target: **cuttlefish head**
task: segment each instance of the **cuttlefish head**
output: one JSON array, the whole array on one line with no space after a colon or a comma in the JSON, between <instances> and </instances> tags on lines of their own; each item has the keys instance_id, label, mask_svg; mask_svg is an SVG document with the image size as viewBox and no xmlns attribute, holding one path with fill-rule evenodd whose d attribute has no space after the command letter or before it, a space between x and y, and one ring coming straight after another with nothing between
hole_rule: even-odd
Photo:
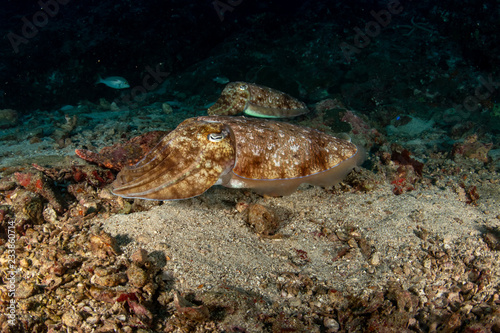
<instances>
[{"instance_id":1,"label":"cuttlefish head","mask_svg":"<svg viewBox=\"0 0 500 333\"><path fill-rule=\"evenodd\" d=\"M235 115L242 112L246 109L247 103L250 97L250 93L249 88L247 83L243 82L232 82L227 84L216 103L208 109L208 115Z\"/></svg>"},{"instance_id":2,"label":"cuttlefish head","mask_svg":"<svg viewBox=\"0 0 500 333\"><path fill-rule=\"evenodd\" d=\"M113 184L113 193L122 197L161 200L185 199L202 194L222 177L231 171L235 162L235 150L231 131L229 127L219 122L203 121L192 118L182 123L159 142L157 146L135 165L123 168Z\"/></svg>"}]
</instances>

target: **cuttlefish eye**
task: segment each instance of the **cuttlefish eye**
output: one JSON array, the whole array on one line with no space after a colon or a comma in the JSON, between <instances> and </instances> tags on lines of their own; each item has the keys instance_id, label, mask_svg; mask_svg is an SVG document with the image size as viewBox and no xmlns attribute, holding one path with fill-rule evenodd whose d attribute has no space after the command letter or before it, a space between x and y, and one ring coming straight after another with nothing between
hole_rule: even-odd
<instances>
[{"instance_id":1,"label":"cuttlefish eye","mask_svg":"<svg viewBox=\"0 0 500 333\"><path fill-rule=\"evenodd\" d=\"M225 131L220 132L222 133L212 133L208 134L207 139L212 142L219 142L223 140L223 139L227 137L227 132Z\"/></svg>"},{"instance_id":2,"label":"cuttlefish eye","mask_svg":"<svg viewBox=\"0 0 500 333\"><path fill-rule=\"evenodd\" d=\"M241 89L242 91L247 89L249 87L245 84L242 84L238 87L240 91Z\"/></svg>"}]
</instances>

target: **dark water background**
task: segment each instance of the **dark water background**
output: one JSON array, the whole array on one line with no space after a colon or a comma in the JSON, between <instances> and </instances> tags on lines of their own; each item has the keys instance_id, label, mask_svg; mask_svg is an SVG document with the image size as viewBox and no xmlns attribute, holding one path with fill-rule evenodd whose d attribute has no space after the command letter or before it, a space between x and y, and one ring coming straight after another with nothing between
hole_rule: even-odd
<instances>
[{"instance_id":1,"label":"dark water background","mask_svg":"<svg viewBox=\"0 0 500 333\"><path fill-rule=\"evenodd\" d=\"M188 1L114 1L90 0L85 2L74 0L24 1L4 0L0 16L0 33L3 37L0 52L0 109L10 108L20 113L29 113L35 110L56 110L65 105L85 102L98 103L99 99L117 100L127 104L124 94L137 102L136 107L159 101L172 100L191 105L200 114L215 101L223 86L213 81L216 77L260 83L287 92L311 105L326 98L339 98L346 106L361 112L385 125L402 112L426 119L434 118L446 128L467 120L488 133L498 133L500 127L499 72L500 43L498 37L500 18L499 1L254 1L250 0ZM94 84L98 75L106 76L117 75L127 78L132 88L125 92ZM398 108L392 114L391 107Z\"/></svg>"}]
</instances>

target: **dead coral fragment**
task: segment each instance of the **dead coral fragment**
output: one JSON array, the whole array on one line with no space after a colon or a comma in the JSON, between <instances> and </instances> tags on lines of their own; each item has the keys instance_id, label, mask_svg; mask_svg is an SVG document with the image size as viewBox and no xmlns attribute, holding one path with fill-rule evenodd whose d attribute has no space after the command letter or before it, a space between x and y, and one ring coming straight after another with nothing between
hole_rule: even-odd
<instances>
[{"instance_id":1,"label":"dead coral fragment","mask_svg":"<svg viewBox=\"0 0 500 333\"><path fill-rule=\"evenodd\" d=\"M102 148L100 152L96 153L85 149L80 149L74 150L77 156L91 163L95 163L102 167L119 171L125 166L135 164L161 140L167 133L163 131L153 131L143 135L135 137L124 143L118 143L112 146Z\"/></svg>"},{"instance_id":2,"label":"dead coral fragment","mask_svg":"<svg viewBox=\"0 0 500 333\"><path fill-rule=\"evenodd\" d=\"M65 115L65 118L66 122L62 124L58 124L59 128L56 129L52 135L52 138L57 142L60 147L64 147L67 143L66 140L70 135L72 131L76 128L77 121L77 117L78 116L74 115L72 117L68 115Z\"/></svg>"},{"instance_id":3,"label":"dead coral fragment","mask_svg":"<svg viewBox=\"0 0 500 333\"><path fill-rule=\"evenodd\" d=\"M488 153L491 149L493 145L492 143L484 143L477 141L478 138L476 134L475 134L466 138L464 142L455 143L452 150L452 155L454 159L461 157L469 159L476 159L484 163L488 162Z\"/></svg>"},{"instance_id":4,"label":"dead coral fragment","mask_svg":"<svg viewBox=\"0 0 500 333\"><path fill-rule=\"evenodd\" d=\"M411 159L411 154L408 150L404 149L400 151L393 151L391 156L391 160L395 162L397 164L407 166L411 166L417 175L420 177L422 176L422 172L423 170L424 164L412 158Z\"/></svg>"},{"instance_id":5,"label":"dead coral fragment","mask_svg":"<svg viewBox=\"0 0 500 333\"><path fill-rule=\"evenodd\" d=\"M394 194L399 195L407 191L411 191L415 189L414 185L417 180L421 179L424 165L423 163L416 160L411 157L411 153L407 150L395 144L391 146L392 154L387 152L383 152L380 157L382 161L393 169L391 176L391 184L394 185L393 192Z\"/></svg>"},{"instance_id":6,"label":"dead coral fragment","mask_svg":"<svg viewBox=\"0 0 500 333\"><path fill-rule=\"evenodd\" d=\"M98 235L94 235L90 236L91 250L100 258L106 259L108 256L112 256L116 255L120 253L118 246L114 238L108 233L103 231Z\"/></svg>"},{"instance_id":7,"label":"dead coral fragment","mask_svg":"<svg viewBox=\"0 0 500 333\"><path fill-rule=\"evenodd\" d=\"M33 172L15 172L15 179L17 183L25 188L29 191L39 194L47 200L54 208L57 212L61 213L64 209L64 205L62 200L59 195L57 195L48 179L44 177L44 175L40 172L37 171Z\"/></svg>"},{"instance_id":8,"label":"dead coral fragment","mask_svg":"<svg viewBox=\"0 0 500 333\"><path fill-rule=\"evenodd\" d=\"M209 319L210 315L209 310L203 305L198 306L188 301L184 298L180 296L179 292L174 292L174 304L179 315L189 320L196 321L200 322Z\"/></svg>"},{"instance_id":9,"label":"dead coral fragment","mask_svg":"<svg viewBox=\"0 0 500 333\"><path fill-rule=\"evenodd\" d=\"M500 251L500 229L488 228L487 228L486 232L483 236L483 238L486 243L491 250L493 250Z\"/></svg>"},{"instance_id":10,"label":"dead coral fragment","mask_svg":"<svg viewBox=\"0 0 500 333\"><path fill-rule=\"evenodd\" d=\"M354 188L356 191L367 192L373 191L376 187L378 182L375 177L374 173L365 169L359 168L353 170L346 178L343 183L347 184Z\"/></svg>"},{"instance_id":11,"label":"dead coral fragment","mask_svg":"<svg viewBox=\"0 0 500 333\"><path fill-rule=\"evenodd\" d=\"M480 196L477 190L477 187L473 185L473 186L468 187L466 191L468 199L467 202L468 204L477 205L477 200L479 200Z\"/></svg>"}]
</instances>

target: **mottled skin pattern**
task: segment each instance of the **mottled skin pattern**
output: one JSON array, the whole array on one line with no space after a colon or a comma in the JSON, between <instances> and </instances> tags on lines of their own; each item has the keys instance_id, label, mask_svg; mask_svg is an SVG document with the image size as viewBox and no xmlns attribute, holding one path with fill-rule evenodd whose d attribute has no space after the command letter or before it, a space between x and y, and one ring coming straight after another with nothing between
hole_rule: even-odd
<instances>
[{"instance_id":1,"label":"mottled skin pattern","mask_svg":"<svg viewBox=\"0 0 500 333\"><path fill-rule=\"evenodd\" d=\"M248 89L248 84L241 82L233 82L227 84L221 94L219 98L214 105L209 108L207 112L210 115L235 115L241 113L243 113L247 105L247 101L249 100L250 96L250 92Z\"/></svg>"},{"instance_id":2,"label":"mottled skin pattern","mask_svg":"<svg viewBox=\"0 0 500 333\"><path fill-rule=\"evenodd\" d=\"M242 117L206 116L186 120L167 136L142 160L134 166L124 168L118 175L114 185L114 194L127 197L166 200L187 198L201 194L214 184L237 188L252 188L260 193L272 195L288 195L303 183L326 186L331 186L343 178L351 169L362 161L363 157L358 148L348 141L333 137L319 131L279 122Z\"/></svg>"},{"instance_id":3,"label":"mottled skin pattern","mask_svg":"<svg viewBox=\"0 0 500 333\"><path fill-rule=\"evenodd\" d=\"M233 82L227 84L216 103L208 109L208 115L235 115L241 113L257 117L270 118L280 118L293 117L307 113L309 111L304 103L294 98L289 95L274 89L249 83L241 82Z\"/></svg>"},{"instance_id":4,"label":"mottled skin pattern","mask_svg":"<svg viewBox=\"0 0 500 333\"><path fill-rule=\"evenodd\" d=\"M199 122L194 118L186 120L159 142L157 146L135 165L123 168L113 185L115 194L125 197L132 197L161 200L182 199L191 197L201 194L214 185L224 171L232 167L235 155L234 148L229 137L229 129L222 123L215 123ZM221 140L217 142L210 141L208 135L212 133L221 134Z\"/></svg>"},{"instance_id":5,"label":"mottled skin pattern","mask_svg":"<svg viewBox=\"0 0 500 333\"><path fill-rule=\"evenodd\" d=\"M235 138L236 164L233 169L233 173L246 178L257 179L286 179L306 176L326 170L355 154L357 149L355 145L348 141L336 138L319 131L282 122L270 121L261 121L256 119L241 117L199 117L198 120L212 121L216 120L223 122L231 128Z\"/></svg>"}]
</instances>

